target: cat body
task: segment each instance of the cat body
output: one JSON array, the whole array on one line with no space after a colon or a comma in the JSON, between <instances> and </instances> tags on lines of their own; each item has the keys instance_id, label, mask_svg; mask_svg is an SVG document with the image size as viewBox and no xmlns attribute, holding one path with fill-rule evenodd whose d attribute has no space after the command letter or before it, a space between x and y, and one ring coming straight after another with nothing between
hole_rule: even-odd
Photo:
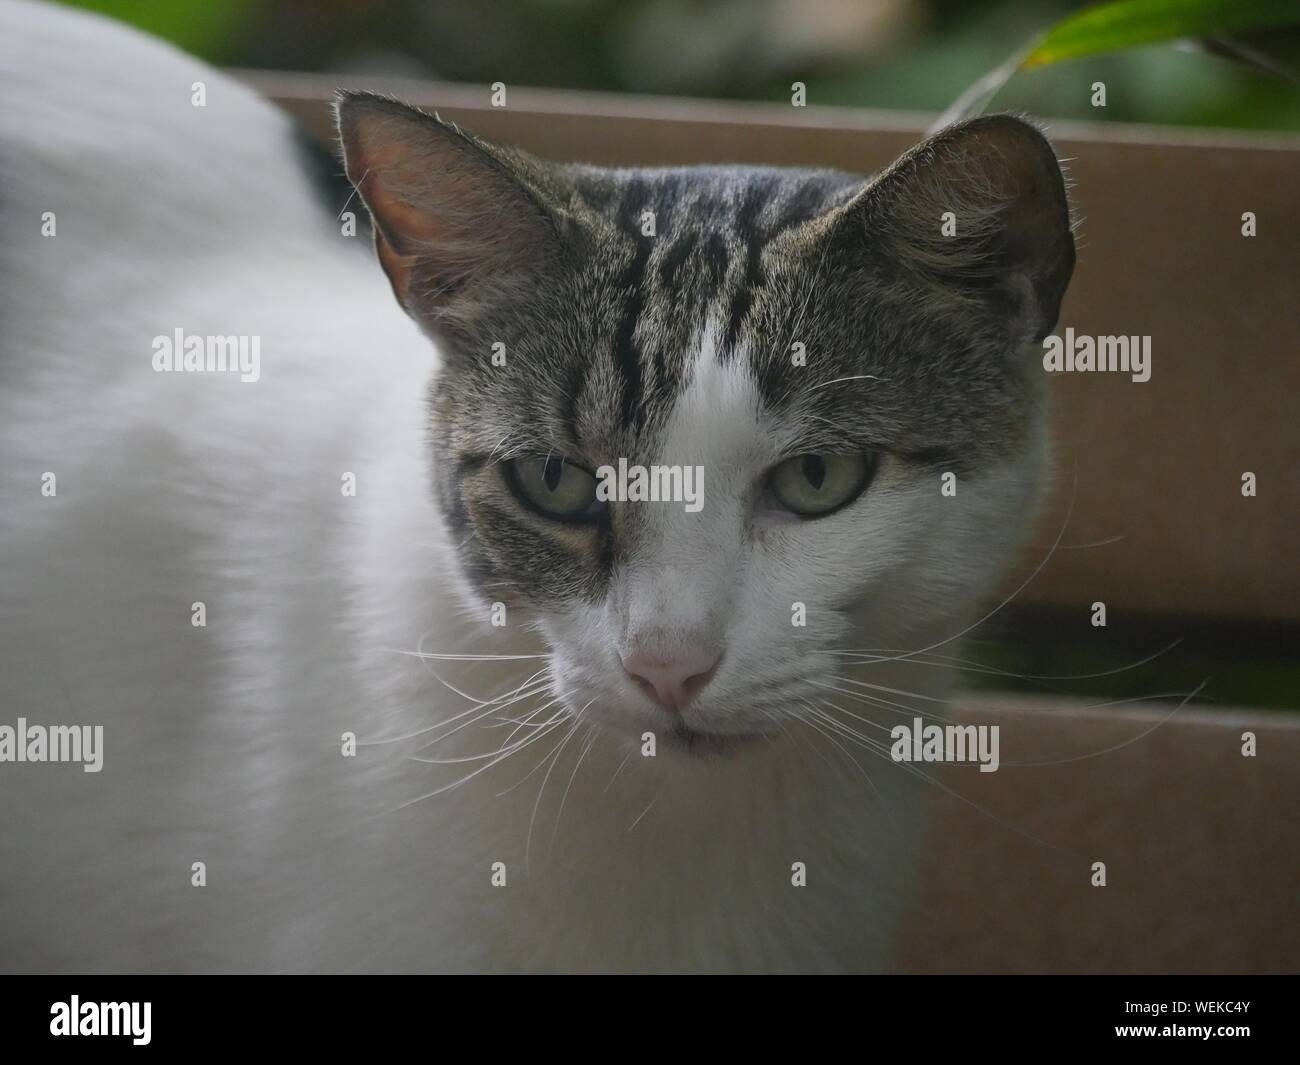
<instances>
[{"instance_id":1,"label":"cat body","mask_svg":"<svg viewBox=\"0 0 1300 1065\"><path fill-rule=\"evenodd\" d=\"M0 721L104 726L103 767L0 763L0 967L8 971L766 971L887 969L924 835L929 783L887 757L890 727L942 711L946 672L920 649L950 655L1024 534L1047 469L1040 385L1014 356L1056 311L1025 296L997 373L913 372L915 350L861 360L878 327L900 344L939 328L869 309L941 301L940 288L877 277L841 333L867 339L827 358L856 277L831 235L865 185L848 175L752 170L607 171L545 164L485 145L389 101L353 95L340 104L348 171L375 216L380 264L319 199L288 118L240 85L165 46L98 18L14 0L0 5L0 323ZM851 403L868 370L883 379L875 421L901 442L856 503L813 523L760 511L751 486L822 421L843 437L844 411L784 398L813 388ZM589 527L555 524L516 505L499 467L569 433L585 464L624 458L707 469L705 507L626 503ZM156 370L157 337L257 337L260 373ZM708 684L686 710L646 698L635 655L666 655L709 644ZM410 217L428 194L490 237L427 236ZM411 143L421 165L451 150L450 189L404 189ZM801 377L787 360L801 304L819 377ZM649 204L665 241L644 250L633 233ZM497 258L551 252L542 270ZM960 471L956 497L940 493L947 467ZM457 254L431 263L421 241Z\"/></svg>"}]
</instances>

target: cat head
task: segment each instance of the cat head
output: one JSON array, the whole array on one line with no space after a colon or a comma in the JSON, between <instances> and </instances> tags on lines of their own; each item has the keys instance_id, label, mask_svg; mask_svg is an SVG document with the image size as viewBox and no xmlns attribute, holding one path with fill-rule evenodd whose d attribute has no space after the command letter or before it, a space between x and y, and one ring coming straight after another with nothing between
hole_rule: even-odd
<instances>
[{"instance_id":1,"label":"cat head","mask_svg":"<svg viewBox=\"0 0 1300 1065\"><path fill-rule=\"evenodd\" d=\"M1049 145L1035 128L1009 115L980 118L943 130L871 180L841 172L732 167L618 170L549 162L483 142L448 123L380 96L343 94L337 108L347 172L372 213L378 256L399 302L437 344L443 361L430 395L434 487L469 581L485 599L520 607L549 643L554 686L571 708L617 732L657 731L688 745L769 731L836 668L836 648L900 649L945 621L953 627L990 588L1025 532L1045 476L1044 396L1037 344L1053 328L1075 258L1061 169ZM636 499L637 466L647 483L694 498Z\"/></svg>"}]
</instances>

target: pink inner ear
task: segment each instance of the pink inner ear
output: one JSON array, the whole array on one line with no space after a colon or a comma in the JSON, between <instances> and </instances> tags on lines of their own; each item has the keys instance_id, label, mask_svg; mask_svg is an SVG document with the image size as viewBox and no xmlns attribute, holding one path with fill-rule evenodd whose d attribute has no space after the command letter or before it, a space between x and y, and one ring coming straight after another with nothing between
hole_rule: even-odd
<instances>
[{"instance_id":1,"label":"pink inner ear","mask_svg":"<svg viewBox=\"0 0 1300 1065\"><path fill-rule=\"evenodd\" d=\"M454 319L459 309L468 308L501 291L514 274L536 262L550 244L540 205L530 195L523 169L451 127L416 112L394 113L393 107L373 102L343 102L338 113L348 175L373 217L377 254L401 305L416 318Z\"/></svg>"},{"instance_id":2,"label":"pink inner ear","mask_svg":"<svg viewBox=\"0 0 1300 1065\"><path fill-rule=\"evenodd\" d=\"M397 191L411 184L403 179L403 172L413 166L408 153L399 149L376 150L363 141L358 152L348 154L347 175L363 197L384 237L395 250L403 254L410 254L416 245L436 244L444 234L434 213L413 206Z\"/></svg>"},{"instance_id":3,"label":"pink inner ear","mask_svg":"<svg viewBox=\"0 0 1300 1065\"><path fill-rule=\"evenodd\" d=\"M402 307L411 310L408 301L410 276L415 260L414 256L403 256L395 252L382 233L377 231L375 240L376 250L381 266L389 280L395 297Z\"/></svg>"}]
</instances>

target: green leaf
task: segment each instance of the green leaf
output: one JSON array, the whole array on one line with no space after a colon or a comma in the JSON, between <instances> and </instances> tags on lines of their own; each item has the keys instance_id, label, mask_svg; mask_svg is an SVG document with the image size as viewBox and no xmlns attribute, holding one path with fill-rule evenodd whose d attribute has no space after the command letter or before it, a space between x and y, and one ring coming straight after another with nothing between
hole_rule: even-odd
<instances>
[{"instance_id":1,"label":"green leaf","mask_svg":"<svg viewBox=\"0 0 1300 1065\"><path fill-rule=\"evenodd\" d=\"M223 0L219 3L190 0L70 0L73 6L103 14L171 42L181 48L211 62L220 62L226 59L225 49L248 24L254 11L253 0Z\"/></svg>"},{"instance_id":2,"label":"green leaf","mask_svg":"<svg viewBox=\"0 0 1300 1065\"><path fill-rule=\"evenodd\" d=\"M1116 0L1083 11L1062 21L1046 34L1022 62L1022 68L1030 68L1073 58L1174 39L1218 36L1300 23L1300 7L1295 0Z\"/></svg>"}]
</instances>

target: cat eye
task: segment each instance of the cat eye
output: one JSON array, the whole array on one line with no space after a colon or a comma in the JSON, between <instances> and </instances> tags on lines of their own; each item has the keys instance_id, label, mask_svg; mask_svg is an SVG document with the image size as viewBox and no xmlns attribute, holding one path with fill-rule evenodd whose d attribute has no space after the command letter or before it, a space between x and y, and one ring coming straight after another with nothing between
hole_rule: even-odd
<instances>
[{"instance_id":1,"label":"cat eye","mask_svg":"<svg viewBox=\"0 0 1300 1065\"><path fill-rule=\"evenodd\" d=\"M771 494L777 504L801 517L814 518L826 516L853 502L866 487L874 469L874 459L862 454L849 455L816 453L796 456L775 467L770 473L768 482Z\"/></svg>"},{"instance_id":2,"label":"cat eye","mask_svg":"<svg viewBox=\"0 0 1300 1065\"><path fill-rule=\"evenodd\" d=\"M522 503L547 517L565 521L581 521L593 518L604 509L605 503L596 499L597 480L588 471L560 457L552 456L530 456L510 460L505 466L507 483Z\"/></svg>"}]
</instances>

